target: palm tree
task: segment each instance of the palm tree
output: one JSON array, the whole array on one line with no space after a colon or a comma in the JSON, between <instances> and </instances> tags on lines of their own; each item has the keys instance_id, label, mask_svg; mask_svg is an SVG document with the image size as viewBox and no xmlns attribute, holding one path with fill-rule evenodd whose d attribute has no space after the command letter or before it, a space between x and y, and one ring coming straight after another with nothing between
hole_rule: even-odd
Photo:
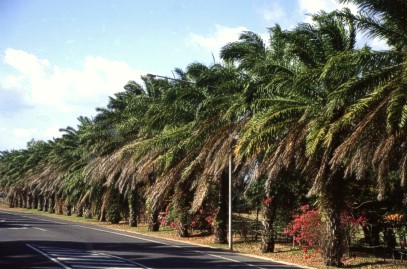
<instances>
[{"instance_id":1,"label":"palm tree","mask_svg":"<svg viewBox=\"0 0 407 269\"><path fill-rule=\"evenodd\" d=\"M291 56L286 57L287 43L281 38L282 34L281 28L278 25L270 30L270 36L273 36L268 47L260 36L252 32L243 32L240 36L237 42L230 43L223 47L221 51L221 56L224 60L238 65L239 70L249 74L253 79L246 89L242 94L243 100L247 103L251 110L247 110L251 119L243 130L247 130L251 124L258 125L256 114L268 108L273 114L275 110L270 107L265 107L265 98L269 98L269 85L280 83L281 84L290 85L292 78L295 73L296 63ZM264 191L263 196L269 203L263 203L263 217L264 215L261 250L264 252L274 252L274 239L273 224L276 217L277 199L273 199L272 181L268 180ZM239 150L246 145L238 145L237 152L240 153L240 162L249 166L249 170L256 174L252 166L257 166L259 161L261 161L261 157L253 152L249 154L242 154ZM253 135L261 137L260 129L257 129L250 134L243 132L239 138L240 143L244 141L251 141L248 143L255 144L257 148L260 141L253 139ZM251 180L258 180L256 176ZM264 142L264 137L260 140ZM266 119L263 114L263 119Z\"/></svg>"},{"instance_id":2,"label":"palm tree","mask_svg":"<svg viewBox=\"0 0 407 269\"><path fill-rule=\"evenodd\" d=\"M234 65L226 63L226 65L216 64L208 68L198 64L192 64L189 68L189 74L194 77L198 86L206 88L206 98L201 104L197 112L196 126L193 134L192 139L203 142L195 159L185 170L185 176L192 175L192 173L203 173L199 176L196 184L199 194L195 196L192 208L196 210L196 206L200 206L206 195L212 182L217 182L219 187L218 194L218 208L215 220L215 243L227 243L227 203L226 203L228 184L228 159L233 150L238 134L250 115L250 110L251 92L253 88L251 77L237 69ZM240 176L244 176L239 165L234 165L234 177ZM198 172L200 167L203 168L202 172ZM209 177L213 177L212 181Z\"/></svg>"},{"instance_id":3,"label":"palm tree","mask_svg":"<svg viewBox=\"0 0 407 269\"><path fill-rule=\"evenodd\" d=\"M329 14L323 12L313 16L314 24L301 24L292 31L281 31L278 26L272 29L272 37L278 40L272 48L279 48L275 58L269 57L269 64L262 65L270 67L265 69L271 71L268 76L262 76L269 79L265 97L259 100L263 105L248 123L241 136L236 150L240 155L249 157L253 154L261 159L260 171L267 172L268 181L278 178L281 173L292 168L303 169L315 183L309 193L319 195L322 209L327 217L329 230L325 252L325 263L332 265L339 265L342 254L340 225L338 221L339 215L344 205L336 194L340 193L342 171L330 171L327 165L336 145L332 144L328 146L322 143L327 126L341 116L344 110L354 99L350 98L344 99L338 98L338 86L346 82L358 72L355 68L348 69L340 76L327 76L327 70L333 65L333 61L353 51L355 40L355 27L352 20L345 20L334 13ZM334 141L341 141L342 137L338 135Z\"/></svg>"},{"instance_id":4,"label":"palm tree","mask_svg":"<svg viewBox=\"0 0 407 269\"><path fill-rule=\"evenodd\" d=\"M154 223L158 223L155 219L159 210L164 206L163 201L169 198L176 189L177 181L180 171L180 167L186 163L183 159L188 151L185 147L187 145L183 141L187 140L191 133L191 122L194 120L196 108L203 96L192 83L186 82L186 78L181 70L175 70L180 78L172 81L157 79L150 79L149 84L155 86L159 85L161 87L160 94L150 99L148 107L143 119L145 128L141 132L141 138L137 139L127 147L127 154L133 155L136 160L135 166L138 167L136 177L140 179L144 178L148 185L146 196L148 197L147 203L152 214ZM129 182L125 180L120 180L121 185L127 184L129 187Z\"/></svg>"},{"instance_id":5,"label":"palm tree","mask_svg":"<svg viewBox=\"0 0 407 269\"><path fill-rule=\"evenodd\" d=\"M347 160L347 172L361 178L373 167L378 183L378 198L386 197L386 184L389 172L397 170L402 186L405 182L407 168L406 141L407 112L406 76L407 42L405 18L404 14L407 8L405 1L342 1L355 3L362 11L359 15L350 17L357 22L358 26L370 36L384 40L391 46L391 50L381 51L374 51L368 48L361 51L356 55L351 55L362 71L360 77L351 80L343 86L343 92L353 92L357 90L363 92L364 96L348 109L345 114L331 127L328 133L330 137L343 128L351 128L352 132L336 151L331 163L334 168ZM371 159L360 158L364 155L374 157ZM401 160L396 162L390 160Z\"/></svg>"}]
</instances>

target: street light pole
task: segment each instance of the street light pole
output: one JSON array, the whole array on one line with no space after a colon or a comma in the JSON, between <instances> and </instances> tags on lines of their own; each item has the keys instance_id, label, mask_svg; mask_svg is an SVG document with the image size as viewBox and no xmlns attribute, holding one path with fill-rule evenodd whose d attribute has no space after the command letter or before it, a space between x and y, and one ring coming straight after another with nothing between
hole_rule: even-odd
<instances>
[{"instance_id":1,"label":"street light pole","mask_svg":"<svg viewBox=\"0 0 407 269\"><path fill-rule=\"evenodd\" d=\"M229 156L229 187L228 185L229 191L228 199L229 209L229 241L228 239L229 245L229 250L232 251L233 251L233 244L232 225L232 154L230 151Z\"/></svg>"},{"instance_id":2,"label":"street light pole","mask_svg":"<svg viewBox=\"0 0 407 269\"><path fill-rule=\"evenodd\" d=\"M159 78L170 80L184 82L192 84L196 84L195 82L189 81L186 80L173 78L165 76L159 75L149 73L145 75L150 79L153 79L158 77Z\"/></svg>"}]
</instances>

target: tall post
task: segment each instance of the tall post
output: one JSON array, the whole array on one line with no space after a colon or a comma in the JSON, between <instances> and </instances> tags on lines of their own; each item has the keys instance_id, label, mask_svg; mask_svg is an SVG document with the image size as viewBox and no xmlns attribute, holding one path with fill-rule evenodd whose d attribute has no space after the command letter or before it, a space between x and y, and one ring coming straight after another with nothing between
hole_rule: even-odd
<instances>
[{"instance_id":1,"label":"tall post","mask_svg":"<svg viewBox=\"0 0 407 269\"><path fill-rule=\"evenodd\" d=\"M232 227L232 155L230 152L229 157L229 197L228 195L229 201L228 200L229 206L229 232L228 230L229 236L229 241L228 239L229 245L229 250L232 251L233 251L233 246Z\"/></svg>"}]
</instances>

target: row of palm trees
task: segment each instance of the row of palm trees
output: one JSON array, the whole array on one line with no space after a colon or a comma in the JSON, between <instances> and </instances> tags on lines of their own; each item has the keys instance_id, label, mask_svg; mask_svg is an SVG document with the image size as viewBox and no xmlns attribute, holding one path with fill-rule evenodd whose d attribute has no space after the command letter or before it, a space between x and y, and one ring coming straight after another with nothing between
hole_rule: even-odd
<instances>
[{"instance_id":1,"label":"row of palm trees","mask_svg":"<svg viewBox=\"0 0 407 269\"><path fill-rule=\"evenodd\" d=\"M227 243L227 218L228 157L233 155L233 177L238 181L254 182L265 178L264 198L269 202L263 204L264 219L261 249L266 253L274 250L274 231L277 209L284 205L284 190L299 180L319 205L327 230L322 251L326 265L340 266L344 250L344 234L339 217L348 205L361 200L350 188L368 188L366 182L375 182L378 199L384 199L390 183L403 186L407 173L407 66L407 3L402 0L340 0L354 3L361 9L357 16L346 9L329 13L321 12L312 16L313 23L302 23L291 30L284 30L278 25L269 29L270 38L267 44L257 33L242 32L238 41L227 44L220 51L222 62L208 66L193 62L185 70L174 69L174 80L151 76L142 76L142 85L130 80L122 91L111 97L106 107L97 109L95 118L79 117L77 128L68 127L61 130L62 136L49 141L30 141L26 149L0 152L0 187L7 191L11 204L61 211L63 206L69 215L74 207L78 215L89 213L93 208L100 220L119 221L123 211L129 212L129 225L137 225L136 215L141 203L145 204L150 216L150 229L158 230L158 213L170 202L180 212L193 214L210 202L216 192L215 242ZM368 47L356 48L356 34L358 30L368 36L385 40L391 46L387 51L375 51ZM186 218L180 217L181 226L187 227ZM188 229L181 229L186 237Z\"/></svg>"}]
</instances>

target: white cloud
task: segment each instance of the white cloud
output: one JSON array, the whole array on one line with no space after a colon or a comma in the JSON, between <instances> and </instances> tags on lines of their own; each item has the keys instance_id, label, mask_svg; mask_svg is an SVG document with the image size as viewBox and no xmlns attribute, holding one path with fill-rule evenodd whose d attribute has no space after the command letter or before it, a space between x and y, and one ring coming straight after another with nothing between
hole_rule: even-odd
<instances>
[{"instance_id":1,"label":"white cloud","mask_svg":"<svg viewBox=\"0 0 407 269\"><path fill-rule=\"evenodd\" d=\"M15 137L21 139L21 138L28 139L25 141L27 141L33 136L38 134L38 130L35 128L26 129L24 128L14 128L12 131L12 133Z\"/></svg>"},{"instance_id":2,"label":"white cloud","mask_svg":"<svg viewBox=\"0 0 407 269\"><path fill-rule=\"evenodd\" d=\"M59 130L59 129L65 127L63 126L54 126L50 127L44 131L44 136L50 138L52 138L61 137L62 133Z\"/></svg>"},{"instance_id":3,"label":"white cloud","mask_svg":"<svg viewBox=\"0 0 407 269\"><path fill-rule=\"evenodd\" d=\"M9 48L5 51L3 63L7 69L14 69L0 76L0 95L2 108L0 110L0 125L3 129L0 133L0 150L24 147L32 138L46 140L61 136L58 130L67 126L76 127L78 116L91 116L95 114L95 107L107 106L108 96L123 90L123 86L130 80L140 81L140 75L147 73L132 68L124 62L108 60L102 57L92 56L87 56L83 61L81 68L74 69L54 64L46 59L42 59L25 51Z\"/></svg>"},{"instance_id":4,"label":"white cloud","mask_svg":"<svg viewBox=\"0 0 407 269\"><path fill-rule=\"evenodd\" d=\"M107 100L107 96L122 90L125 83L129 80L138 80L144 72L132 68L123 62L115 61L110 61L101 57L88 56L84 59L83 68L79 70L51 64L48 60L39 58L22 50L17 50L9 48L5 52L4 63L15 68L18 74L7 75L4 81L0 81L0 85L6 89L12 89L20 92L24 98L24 102L28 105L43 105L55 108L56 110L65 112L80 109L81 106L94 104L95 106L106 105L102 102Z\"/></svg>"},{"instance_id":5,"label":"white cloud","mask_svg":"<svg viewBox=\"0 0 407 269\"><path fill-rule=\"evenodd\" d=\"M335 0L298 0L298 11L300 15L309 14L313 14L318 12L322 10L329 12L338 9L342 9L345 7L349 8L353 13L356 13L358 9L357 9L355 5L351 4L345 4L347 5L340 4ZM305 20L306 22L310 22L311 21L308 15Z\"/></svg>"},{"instance_id":6,"label":"white cloud","mask_svg":"<svg viewBox=\"0 0 407 269\"><path fill-rule=\"evenodd\" d=\"M194 45L204 49L217 55L222 47L228 43L228 42L232 42L238 40L239 34L244 31L248 30L245 26L234 27L230 27L218 25L215 25L215 32L209 36L205 36L195 33L191 33L188 38L187 45Z\"/></svg>"},{"instance_id":7,"label":"white cloud","mask_svg":"<svg viewBox=\"0 0 407 269\"><path fill-rule=\"evenodd\" d=\"M301 11L308 13L312 13L317 12L321 10L323 10L327 11L332 10L339 6L335 0L298 0L298 6Z\"/></svg>"},{"instance_id":8,"label":"white cloud","mask_svg":"<svg viewBox=\"0 0 407 269\"><path fill-rule=\"evenodd\" d=\"M306 13L315 13L322 10L327 11L332 11L336 9L341 9L345 7L349 8L352 12L356 13L357 9L355 5L351 4L340 4L335 0L298 0L298 4L299 10L300 10Z\"/></svg>"},{"instance_id":9,"label":"white cloud","mask_svg":"<svg viewBox=\"0 0 407 269\"><path fill-rule=\"evenodd\" d=\"M261 8L260 7L257 11L266 23L270 26L275 26L273 25L278 24L281 26L285 29L288 28L288 29L293 27L299 21L296 21L297 17L297 16L293 15L292 11L286 10L282 4L278 1L271 1L266 5Z\"/></svg>"},{"instance_id":10,"label":"white cloud","mask_svg":"<svg viewBox=\"0 0 407 269\"><path fill-rule=\"evenodd\" d=\"M282 20L286 17L286 13L283 7L277 2L271 2L269 6L261 9L260 8L259 12L262 16L262 17L265 21L270 22L276 23Z\"/></svg>"},{"instance_id":11,"label":"white cloud","mask_svg":"<svg viewBox=\"0 0 407 269\"><path fill-rule=\"evenodd\" d=\"M356 6L349 4L344 5L339 3L335 0L298 0L291 6L286 2L279 0L270 1L257 11L262 18L267 23L272 26L277 23L284 29L291 29L295 27L298 23L304 22L311 23L312 21L308 14L314 14L322 10L329 12L337 9L341 9L347 7L356 14L357 10Z\"/></svg>"},{"instance_id":12,"label":"white cloud","mask_svg":"<svg viewBox=\"0 0 407 269\"><path fill-rule=\"evenodd\" d=\"M377 38L373 38L375 39L369 39L369 41L367 43L372 49L377 50L386 50L390 49L390 47L385 40Z\"/></svg>"}]
</instances>

